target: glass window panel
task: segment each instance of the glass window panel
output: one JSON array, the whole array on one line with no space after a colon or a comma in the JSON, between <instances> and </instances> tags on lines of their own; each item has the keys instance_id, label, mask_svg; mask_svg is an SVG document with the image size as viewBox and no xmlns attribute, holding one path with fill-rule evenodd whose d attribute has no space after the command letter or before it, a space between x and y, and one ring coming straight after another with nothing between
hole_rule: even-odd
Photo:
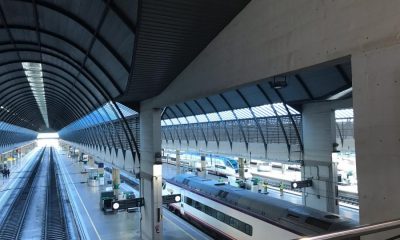
<instances>
[{"instance_id":1,"label":"glass window panel","mask_svg":"<svg viewBox=\"0 0 400 240\"><path fill-rule=\"evenodd\" d=\"M208 113L207 116L209 120L213 122L216 121L220 121L221 119L218 115L217 113Z\"/></svg>"},{"instance_id":2,"label":"glass window panel","mask_svg":"<svg viewBox=\"0 0 400 240\"><path fill-rule=\"evenodd\" d=\"M197 123L197 121L195 117L193 116L188 116L187 119L188 122L191 123Z\"/></svg>"},{"instance_id":3,"label":"glass window panel","mask_svg":"<svg viewBox=\"0 0 400 240\"><path fill-rule=\"evenodd\" d=\"M202 114L200 115L196 115L197 120L200 122L208 122L208 120L206 116L207 115Z\"/></svg>"},{"instance_id":4,"label":"glass window panel","mask_svg":"<svg viewBox=\"0 0 400 240\"><path fill-rule=\"evenodd\" d=\"M185 119L187 118L181 117L179 118L178 119L181 124L186 124L189 122Z\"/></svg>"},{"instance_id":5,"label":"glass window panel","mask_svg":"<svg viewBox=\"0 0 400 240\"><path fill-rule=\"evenodd\" d=\"M173 124L170 119L166 119L164 120L166 125L169 126L169 125L173 125Z\"/></svg>"},{"instance_id":6,"label":"glass window panel","mask_svg":"<svg viewBox=\"0 0 400 240\"><path fill-rule=\"evenodd\" d=\"M283 104L281 103L275 103L277 104L273 104L276 110L278 115L282 116L283 115L288 115L288 114Z\"/></svg>"},{"instance_id":7,"label":"glass window panel","mask_svg":"<svg viewBox=\"0 0 400 240\"><path fill-rule=\"evenodd\" d=\"M229 110L227 111L220 112L220 117L221 115L222 120L228 121L229 120L234 120L236 119L232 111Z\"/></svg>"},{"instance_id":8,"label":"glass window panel","mask_svg":"<svg viewBox=\"0 0 400 240\"><path fill-rule=\"evenodd\" d=\"M266 117L275 116L275 114L271 106L272 105L261 105L263 106L252 107L252 109L256 117Z\"/></svg>"},{"instance_id":9,"label":"glass window panel","mask_svg":"<svg viewBox=\"0 0 400 240\"><path fill-rule=\"evenodd\" d=\"M253 118L253 117L249 109L247 108L243 108L241 109L235 109L234 111L238 119L244 119Z\"/></svg>"},{"instance_id":10,"label":"glass window panel","mask_svg":"<svg viewBox=\"0 0 400 240\"><path fill-rule=\"evenodd\" d=\"M178 125L181 123L177 120L179 119L173 118L169 120L171 121L173 125Z\"/></svg>"}]
</instances>

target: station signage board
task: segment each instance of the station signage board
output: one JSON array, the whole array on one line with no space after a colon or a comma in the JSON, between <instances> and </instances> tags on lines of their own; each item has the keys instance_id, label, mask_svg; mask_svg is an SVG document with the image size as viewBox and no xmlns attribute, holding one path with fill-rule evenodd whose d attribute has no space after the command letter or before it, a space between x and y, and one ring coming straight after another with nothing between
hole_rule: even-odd
<instances>
[{"instance_id":1,"label":"station signage board","mask_svg":"<svg viewBox=\"0 0 400 240\"><path fill-rule=\"evenodd\" d=\"M291 182L291 188L293 189L297 189L301 188L310 187L312 186L312 180L305 180L301 181L297 181Z\"/></svg>"}]
</instances>

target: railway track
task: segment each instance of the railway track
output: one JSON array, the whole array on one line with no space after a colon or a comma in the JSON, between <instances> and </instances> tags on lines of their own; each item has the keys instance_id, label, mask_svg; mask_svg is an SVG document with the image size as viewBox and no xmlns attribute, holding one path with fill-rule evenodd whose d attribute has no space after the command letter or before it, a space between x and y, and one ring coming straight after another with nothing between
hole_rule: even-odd
<instances>
[{"instance_id":1,"label":"railway track","mask_svg":"<svg viewBox=\"0 0 400 240\"><path fill-rule=\"evenodd\" d=\"M33 200L43 195L37 194L34 198L35 185L38 180L41 166L46 159L45 153L46 149L43 149L33 166L32 170L24 183L20 183L23 185L13 200L11 205L0 226L0 239L21 239L23 235L25 225L31 220L27 214L30 210L30 204ZM42 226L37 226L42 228L41 239L49 240L69 239L67 225L66 227L63 205L61 201L55 167L53 156L53 149L50 149L50 155L47 180L46 196L42 196L46 199L43 210L45 208L43 219ZM45 164L43 167L47 167Z\"/></svg>"},{"instance_id":2,"label":"railway track","mask_svg":"<svg viewBox=\"0 0 400 240\"><path fill-rule=\"evenodd\" d=\"M357 194L349 192L347 192L339 190L338 194L337 199L342 202L357 206L359 205L358 196ZM291 181L282 180L268 177L268 185L279 188L280 183L282 182L284 186L284 189L288 189L294 192L302 193L300 192L303 192L299 189L291 189L290 182ZM261 178L261 179L265 179L265 177L260 175L254 174L252 175L254 175Z\"/></svg>"},{"instance_id":3,"label":"railway track","mask_svg":"<svg viewBox=\"0 0 400 240\"><path fill-rule=\"evenodd\" d=\"M0 239L20 239L23 227L23 223L28 209L32 194L34 190L32 187L36 178L41 162L43 159L45 150L43 149L35 163L33 168L28 178L23 187L18 194L0 227Z\"/></svg>"},{"instance_id":4,"label":"railway track","mask_svg":"<svg viewBox=\"0 0 400 240\"><path fill-rule=\"evenodd\" d=\"M56 176L55 164L53 156L53 150L51 147L50 152L50 159L48 181L48 185L46 203L46 212L44 220L44 224L42 236L42 239L48 240L69 239L68 232L65 221L64 211L59 191L59 183Z\"/></svg>"}]
</instances>

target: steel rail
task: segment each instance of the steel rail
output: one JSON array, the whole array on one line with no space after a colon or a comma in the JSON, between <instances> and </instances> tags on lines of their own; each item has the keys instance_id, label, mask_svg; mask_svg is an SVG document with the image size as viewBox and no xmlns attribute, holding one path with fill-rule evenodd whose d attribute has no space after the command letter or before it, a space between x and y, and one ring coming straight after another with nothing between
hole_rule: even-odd
<instances>
[{"instance_id":1,"label":"steel rail","mask_svg":"<svg viewBox=\"0 0 400 240\"><path fill-rule=\"evenodd\" d=\"M32 186L37 178L39 170L44 154L45 150L42 150L34 165L33 169L23 187L19 192L15 200L12 204L4 220L0 226L0 239L20 239L23 227L23 223L25 218L34 188Z\"/></svg>"},{"instance_id":2,"label":"steel rail","mask_svg":"<svg viewBox=\"0 0 400 240\"><path fill-rule=\"evenodd\" d=\"M48 184L46 196L46 204L45 208L46 210L42 235L42 239L46 240L69 239L68 232L65 220L65 216L63 210L62 204L60 200L59 183L56 179L56 173L54 160L53 155L53 148L50 148L49 161L49 165Z\"/></svg>"}]
</instances>

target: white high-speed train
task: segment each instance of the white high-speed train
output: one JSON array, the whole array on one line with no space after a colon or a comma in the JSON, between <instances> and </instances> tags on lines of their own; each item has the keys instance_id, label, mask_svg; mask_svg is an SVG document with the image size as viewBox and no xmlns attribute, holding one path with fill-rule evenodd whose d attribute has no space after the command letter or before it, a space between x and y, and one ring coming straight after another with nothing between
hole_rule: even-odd
<instances>
[{"instance_id":1,"label":"white high-speed train","mask_svg":"<svg viewBox=\"0 0 400 240\"><path fill-rule=\"evenodd\" d=\"M289 202L234 187L208 179L204 179L193 175L184 174L175 177L166 181L163 187L163 195L180 193L182 195L181 202L168 205L169 208L199 227L205 230L216 239L236 239L240 240L255 239L270 239L274 240L287 239L295 239L304 236L308 236L317 235L329 232L353 228L358 225L352 220L344 218L337 215L294 204Z\"/></svg>"},{"instance_id":2,"label":"white high-speed train","mask_svg":"<svg viewBox=\"0 0 400 240\"><path fill-rule=\"evenodd\" d=\"M217 175L226 176L238 176L239 168L237 160L225 156L212 154L206 154L205 156L207 164L206 165L206 170L210 173ZM181 153L180 158L181 166L185 166L200 171L201 169L201 154L194 152L188 152L186 153ZM163 161L175 165L176 163L176 153L168 153L168 157L164 157ZM252 176L248 168L244 168L244 177L249 180Z\"/></svg>"}]
</instances>

